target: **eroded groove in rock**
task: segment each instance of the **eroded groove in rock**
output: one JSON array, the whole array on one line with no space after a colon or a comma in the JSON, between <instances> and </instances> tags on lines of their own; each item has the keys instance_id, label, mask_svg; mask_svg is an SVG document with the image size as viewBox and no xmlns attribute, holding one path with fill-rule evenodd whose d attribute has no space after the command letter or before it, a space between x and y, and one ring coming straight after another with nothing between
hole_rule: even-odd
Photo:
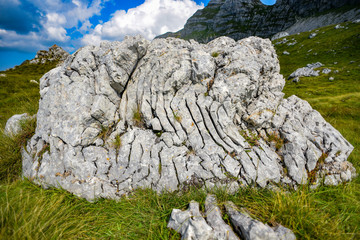
<instances>
[{"instance_id":1,"label":"eroded groove in rock","mask_svg":"<svg viewBox=\"0 0 360 240\"><path fill-rule=\"evenodd\" d=\"M354 148L305 101L293 96L284 100L282 91L285 81L279 73L279 62L270 41L253 37L236 42L226 37L219 38L205 45L173 38L148 41L140 37L130 37L121 42L104 42L98 46L88 46L80 49L65 61L63 65L45 74L40 81L40 98L36 132L23 151L23 175L45 187L53 186L63 188L77 195L91 200L98 197L118 198L140 187L150 187L158 191L186 189L190 185L210 187L227 187L232 191L242 186L254 184L263 187L273 184L284 184L294 186L305 182L335 184L351 180L355 175L355 170L346 159Z\"/></svg>"}]
</instances>

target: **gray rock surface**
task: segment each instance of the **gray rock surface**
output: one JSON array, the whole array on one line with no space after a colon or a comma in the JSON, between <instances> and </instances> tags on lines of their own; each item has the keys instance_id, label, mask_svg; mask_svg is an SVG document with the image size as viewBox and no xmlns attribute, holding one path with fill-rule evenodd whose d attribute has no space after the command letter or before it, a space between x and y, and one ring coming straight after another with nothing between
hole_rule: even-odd
<instances>
[{"instance_id":1,"label":"gray rock surface","mask_svg":"<svg viewBox=\"0 0 360 240\"><path fill-rule=\"evenodd\" d=\"M182 238L191 240L196 239L237 240L241 239L248 240L296 240L295 234L289 229L279 225L273 228L259 221L252 218L247 214L246 209L239 209L231 202L226 202L225 207L231 223L234 228L234 232L230 225L226 224L222 218L222 213L220 209L217 205L216 199L214 195L208 195L205 201L205 211L206 221L199 210L199 205L196 201L191 201L187 210L183 211L177 209L173 209L167 227L181 234Z\"/></svg>"},{"instance_id":2,"label":"gray rock surface","mask_svg":"<svg viewBox=\"0 0 360 240\"><path fill-rule=\"evenodd\" d=\"M29 61L30 64L39 64L39 63L43 64L47 62L58 61L62 63L62 62L66 60L66 59L70 54L64 50L60 47L55 44L51 47L50 47L48 51L44 50L39 50L36 55L35 58Z\"/></svg>"},{"instance_id":3,"label":"gray rock surface","mask_svg":"<svg viewBox=\"0 0 360 240\"><path fill-rule=\"evenodd\" d=\"M288 79L292 79L298 77L310 77L319 76L320 71L316 70L313 70L320 67L324 65L319 62L316 63L311 64L307 64L307 66L302 68L300 68L296 70L292 73L290 75Z\"/></svg>"},{"instance_id":4,"label":"gray rock surface","mask_svg":"<svg viewBox=\"0 0 360 240\"><path fill-rule=\"evenodd\" d=\"M310 40L311 39L317 36L317 33L311 33L309 36Z\"/></svg>"},{"instance_id":5,"label":"gray rock surface","mask_svg":"<svg viewBox=\"0 0 360 240\"><path fill-rule=\"evenodd\" d=\"M163 38L170 37L179 37L185 39L194 39L200 42L208 42L220 36L227 36L237 40L251 36L256 36L269 38L277 34L281 35L281 32L286 32L291 35L297 33L307 31L329 25L341 23L347 21L359 19L360 15L359 0L353 0L277 0L275 4L271 6L264 5L260 0L211 0L205 8L197 11L193 16L189 18L183 29L174 33L168 33L158 36Z\"/></svg>"},{"instance_id":6,"label":"gray rock surface","mask_svg":"<svg viewBox=\"0 0 360 240\"><path fill-rule=\"evenodd\" d=\"M214 235L214 231L207 223L200 212L198 203L194 201L191 201L188 210L184 211L177 209L173 209L167 227L176 231L181 234L183 240L202 240L217 239ZM224 239L226 238L221 238Z\"/></svg>"},{"instance_id":7,"label":"gray rock surface","mask_svg":"<svg viewBox=\"0 0 360 240\"><path fill-rule=\"evenodd\" d=\"M308 181L308 172L315 171L320 182L327 175L333 175L337 183L349 180L355 176L354 168L346 159L354 148L305 101L294 96L284 100L282 91L285 81L279 73L280 68L276 53L270 41L254 37L237 41L223 36L205 45L173 38L159 39L149 42L141 37L130 37L121 42L102 42L100 46L85 46L67 58L63 65L50 71L40 79L40 98L36 132L23 151L23 175L46 188L51 186L58 187L90 200L97 198L119 198L135 189L148 187L160 192L164 190L170 191L187 188L191 185L198 187L226 187L233 192L241 186L256 185L263 187L273 184L295 185ZM268 135L276 136L270 141Z\"/></svg>"},{"instance_id":8,"label":"gray rock surface","mask_svg":"<svg viewBox=\"0 0 360 240\"><path fill-rule=\"evenodd\" d=\"M287 32L280 32L276 34L271 38L271 41L275 41L274 40L288 36L289 36L289 33Z\"/></svg>"},{"instance_id":9,"label":"gray rock surface","mask_svg":"<svg viewBox=\"0 0 360 240\"><path fill-rule=\"evenodd\" d=\"M288 239L288 240L292 239L296 239L295 235L291 230L281 226L276 227L275 230L269 226L249 216L249 215L244 208L239 209L231 202L227 202L225 205L226 211L235 230L243 240L269 240Z\"/></svg>"},{"instance_id":10,"label":"gray rock surface","mask_svg":"<svg viewBox=\"0 0 360 240\"><path fill-rule=\"evenodd\" d=\"M226 224L222 218L222 214L220 209L217 205L216 199L214 195L208 195L205 201L205 209L206 219L209 225L214 229L214 233L213 235L214 239L218 239L218 240L222 239L227 240L239 240L238 235L237 237L230 226Z\"/></svg>"},{"instance_id":11,"label":"gray rock surface","mask_svg":"<svg viewBox=\"0 0 360 240\"><path fill-rule=\"evenodd\" d=\"M273 227L273 228L279 240L296 240L296 236L295 235L290 229L283 227L285 226L279 225L275 227Z\"/></svg>"},{"instance_id":12,"label":"gray rock surface","mask_svg":"<svg viewBox=\"0 0 360 240\"><path fill-rule=\"evenodd\" d=\"M322 71L323 74L328 74L333 70L326 68L324 68Z\"/></svg>"},{"instance_id":13,"label":"gray rock surface","mask_svg":"<svg viewBox=\"0 0 360 240\"><path fill-rule=\"evenodd\" d=\"M360 9L358 5L352 9L348 9L343 11L337 11L329 12L321 14L315 14L315 16L303 17L297 18L296 22L291 26L284 30L288 32L290 35L295 34L300 32L304 32L308 31L325 26L341 23L354 19L358 18L360 15ZM326 1L329 2L331 1Z\"/></svg>"},{"instance_id":14,"label":"gray rock surface","mask_svg":"<svg viewBox=\"0 0 360 240\"><path fill-rule=\"evenodd\" d=\"M4 130L4 134L11 136L17 135L21 130L21 122L31 118L27 113L22 113L24 114L18 114L14 115L7 120Z\"/></svg>"}]
</instances>

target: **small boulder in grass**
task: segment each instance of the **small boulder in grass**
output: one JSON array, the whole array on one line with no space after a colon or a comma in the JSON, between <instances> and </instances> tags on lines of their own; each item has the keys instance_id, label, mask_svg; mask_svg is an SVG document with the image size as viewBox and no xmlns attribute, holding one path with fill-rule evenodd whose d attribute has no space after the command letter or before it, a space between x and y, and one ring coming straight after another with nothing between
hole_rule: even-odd
<instances>
[{"instance_id":1,"label":"small boulder in grass","mask_svg":"<svg viewBox=\"0 0 360 240\"><path fill-rule=\"evenodd\" d=\"M324 74L328 74L333 70L326 68L322 70L322 73Z\"/></svg>"},{"instance_id":2,"label":"small boulder in grass","mask_svg":"<svg viewBox=\"0 0 360 240\"><path fill-rule=\"evenodd\" d=\"M290 55L290 53L286 51L285 52L284 50L283 55Z\"/></svg>"},{"instance_id":3,"label":"small boulder in grass","mask_svg":"<svg viewBox=\"0 0 360 240\"><path fill-rule=\"evenodd\" d=\"M10 136L14 136L20 133L21 129L21 122L31 118L33 118L26 113L22 113L24 114L18 114L14 115L7 120L5 127L4 134Z\"/></svg>"},{"instance_id":4,"label":"small boulder in grass","mask_svg":"<svg viewBox=\"0 0 360 240\"><path fill-rule=\"evenodd\" d=\"M317 33L312 33L309 35L309 39L311 39L317 36Z\"/></svg>"},{"instance_id":5,"label":"small boulder in grass","mask_svg":"<svg viewBox=\"0 0 360 240\"><path fill-rule=\"evenodd\" d=\"M334 77L330 77L329 80L330 81L334 81Z\"/></svg>"}]
</instances>

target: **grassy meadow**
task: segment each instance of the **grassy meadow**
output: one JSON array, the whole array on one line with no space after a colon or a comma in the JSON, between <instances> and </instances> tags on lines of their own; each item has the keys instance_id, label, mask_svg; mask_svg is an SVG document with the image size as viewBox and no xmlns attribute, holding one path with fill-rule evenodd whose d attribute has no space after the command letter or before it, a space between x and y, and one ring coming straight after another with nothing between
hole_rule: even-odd
<instances>
[{"instance_id":1,"label":"grassy meadow","mask_svg":"<svg viewBox=\"0 0 360 240\"><path fill-rule=\"evenodd\" d=\"M18 136L8 137L2 134L7 119L14 114L26 112L33 114L37 111L37 105L39 97L38 84L30 83L31 79L38 80L47 71L56 65L38 66L25 65L5 72L6 77L0 77L0 233L0 239L180 239L180 235L166 228L167 222L173 208L186 209L190 200L196 200L203 206L207 192L194 188L185 192L165 193L160 195L148 189L139 189L120 201L114 201L102 199L91 203L58 189L44 189L20 178L21 168L20 148L35 130L35 121L23 123L23 131ZM298 68L310 63L320 62L333 71L329 75L322 74L318 77L300 78L299 84L287 79L284 91L287 97L294 94L306 100L349 140L355 148L349 159L360 173L360 24L344 23L345 28L337 29L331 26L318 29L316 38L309 39L310 32L286 37L290 42L297 41L296 45L279 44L275 45L280 60L281 72L286 78ZM223 189L212 190L216 195L220 206L229 199L239 206L247 207L250 212L260 220L272 225L281 224L293 230L299 239L360 239L360 176L351 182L333 187L323 186L311 191L308 185L300 186L298 191L287 189L277 192L253 188L242 189L231 195ZM283 51L288 51L291 55L283 55ZM228 217L224 214L224 219L228 222ZM330 82L329 77L335 78Z\"/></svg>"}]
</instances>

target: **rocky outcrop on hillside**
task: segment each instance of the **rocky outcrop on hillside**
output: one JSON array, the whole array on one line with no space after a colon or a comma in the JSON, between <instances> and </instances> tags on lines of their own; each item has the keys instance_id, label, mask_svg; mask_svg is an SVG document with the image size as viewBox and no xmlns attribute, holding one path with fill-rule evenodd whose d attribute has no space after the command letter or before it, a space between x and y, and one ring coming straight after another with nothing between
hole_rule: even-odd
<instances>
[{"instance_id":1,"label":"rocky outcrop on hillside","mask_svg":"<svg viewBox=\"0 0 360 240\"><path fill-rule=\"evenodd\" d=\"M194 39L200 42L207 42L221 36L227 36L237 40L251 36L256 36L268 38L280 32L286 32L290 34L306 31L332 24L340 23L345 21L358 19L360 16L360 2L357 0L277 0L275 5L269 6L262 4L260 0L211 0L205 8L196 12L187 22L183 29L175 33L167 33L158 37L164 38L167 37L179 37L185 39Z\"/></svg>"},{"instance_id":2,"label":"rocky outcrop on hillside","mask_svg":"<svg viewBox=\"0 0 360 240\"><path fill-rule=\"evenodd\" d=\"M39 50L36 55L34 59L28 61L28 63L33 64L44 64L47 62L52 62L57 61L61 63L66 60L66 59L70 54L64 50L60 47L55 44L51 47L50 47L48 51L44 50Z\"/></svg>"},{"instance_id":3,"label":"rocky outcrop on hillside","mask_svg":"<svg viewBox=\"0 0 360 240\"><path fill-rule=\"evenodd\" d=\"M150 42L140 37L130 37L121 42L102 42L100 46L87 46L80 49L68 58L63 65L52 70L40 79L40 98L36 132L23 151L23 176L45 187L53 186L60 187L89 200L100 197L109 198L118 198L138 188L148 187L157 191L186 189L191 185L205 188L226 187L230 192L247 185L271 188L275 184L295 187L299 184L310 182L316 186L320 183L335 184L351 180L355 175L355 170L346 159L354 148L305 101L293 96L284 100L282 91L285 81L279 73L280 68L276 53L270 41L255 37L251 37L237 42L227 37L221 37L204 45L196 42L172 38L155 40Z\"/></svg>"}]
</instances>

